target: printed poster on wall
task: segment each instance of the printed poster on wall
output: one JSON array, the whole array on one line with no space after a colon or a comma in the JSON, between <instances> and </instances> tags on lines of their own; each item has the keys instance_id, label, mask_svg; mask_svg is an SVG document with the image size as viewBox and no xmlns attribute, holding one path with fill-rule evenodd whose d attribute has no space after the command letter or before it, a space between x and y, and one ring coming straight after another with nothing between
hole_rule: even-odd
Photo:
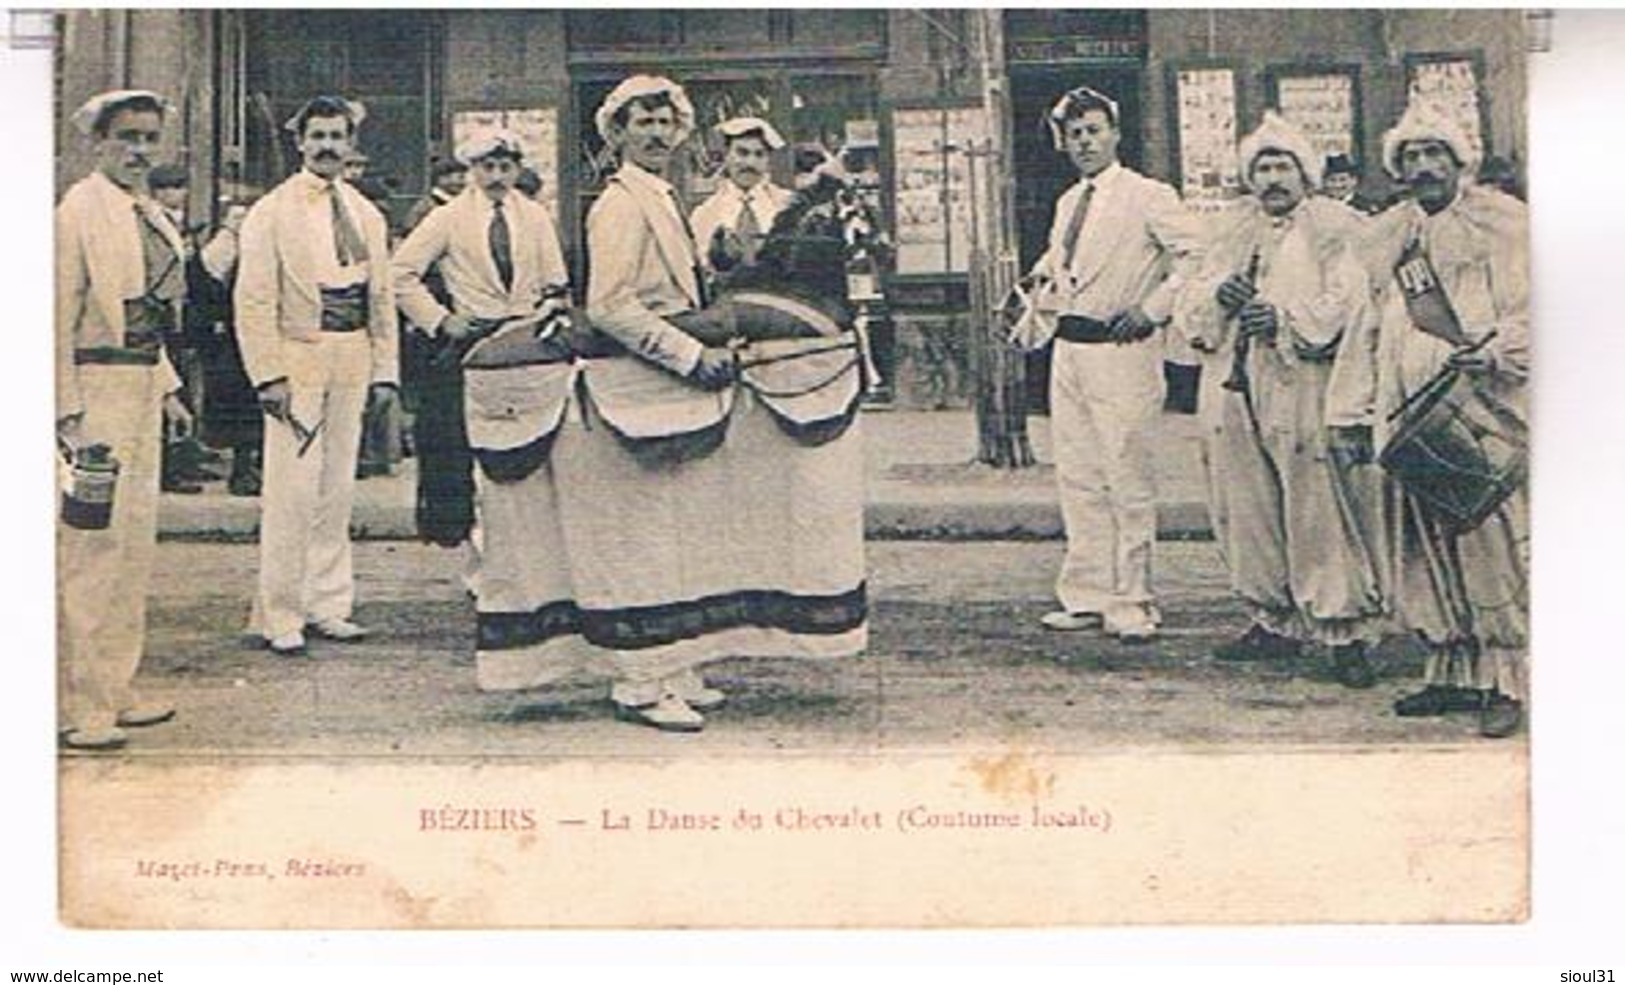
<instances>
[{"instance_id":1,"label":"printed poster on wall","mask_svg":"<svg viewBox=\"0 0 1625 985\"><path fill-rule=\"evenodd\" d=\"M1236 156L1237 126L1237 104L1234 72L1227 68L1181 70L1176 75L1175 104L1177 108L1180 183L1183 199L1193 210L1206 213L1218 212L1239 193L1240 185Z\"/></svg>"},{"instance_id":2,"label":"printed poster on wall","mask_svg":"<svg viewBox=\"0 0 1625 985\"><path fill-rule=\"evenodd\" d=\"M986 112L978 107L948 109L899 109L893 113L894 180L896 213L897 273L905 274L963 273L969 269L974 218L971 188L971 153L986 151L989 145Z\"/></svg>"},{"instance_id":3,"label":"printed poster on wall","mask_svg":"<svg viewBox=\"0 0 1625 985\"><path fill-rule=\"evenodd\" d=\"M1305 133L1321 160L1335 154L1354 156L1355 117L1353 79L1345 73L1315 75L1284 76L1277 80L1277 100L1280 113Z\"/></svg>"}]
</instances>

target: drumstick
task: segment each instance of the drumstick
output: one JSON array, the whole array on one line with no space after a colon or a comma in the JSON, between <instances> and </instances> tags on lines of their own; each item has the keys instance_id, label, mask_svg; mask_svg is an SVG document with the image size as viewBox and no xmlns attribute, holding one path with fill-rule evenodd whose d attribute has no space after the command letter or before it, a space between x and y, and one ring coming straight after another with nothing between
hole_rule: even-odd
<instances>
[{"instance_id":1,"label":"drumstick","mask_svg":"<svg viewBox=\"0 0 1625 985\"><path fill-rule=\"evenodd\" d=\"M1440 381L1460 371L1448 362L1422 386L1405 397L1401 404L1388 414L1386 419L1390 423L1409 411L1412 406L1425 395L1431 392ZM1456 347L1453 355L1468 355L1479 351L1497 336L1497 330L1491 330L1483 338Z\"/></svg>"}]
</instances>

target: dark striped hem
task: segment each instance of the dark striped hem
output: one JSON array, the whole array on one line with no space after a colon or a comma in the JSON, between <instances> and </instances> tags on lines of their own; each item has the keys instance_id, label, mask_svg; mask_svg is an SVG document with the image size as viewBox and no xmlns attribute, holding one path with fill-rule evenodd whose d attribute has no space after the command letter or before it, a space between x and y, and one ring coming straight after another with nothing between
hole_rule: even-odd
<instances>
[{"instance_id":1,"label":"dark striped hem","mask_svg":"<svg viewBox=\"0 0 1625 985\"><path fill-rule=\"evenodd\" d=\"M750 590L655 606L604 610L582 610L572 601L555 602L529 613L479 613L478 618L478 646L481 651L497 651L541 645L564 636L580 635L595 646L624 651L657 647L737 628L774 629L800 635L828 636L844 634L860 627L867 618L866 584L861 583L847 592L826 596L799 595L782 591Z\"/></svg>"}]
</instances>

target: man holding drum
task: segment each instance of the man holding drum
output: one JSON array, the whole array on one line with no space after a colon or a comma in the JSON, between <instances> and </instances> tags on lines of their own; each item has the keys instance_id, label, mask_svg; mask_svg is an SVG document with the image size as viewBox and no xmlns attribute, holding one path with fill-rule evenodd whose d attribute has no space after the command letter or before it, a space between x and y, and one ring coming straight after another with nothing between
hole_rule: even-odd
<instances>
[{"instance_id":1,"label":"man holding drum","mask_svg":"<svg viewBox=\"0 0 1625 985\"><path fill-rule=\"evenodd\" d=\"M1521 202L1471 182L1480 151L1445 113L1425 103L1413 105L1383 140L1384 165L1409 191L1411 197L1374 220L1366 256L1381 319L1375 334L1347 342L1333 374L1327 409L1333 453L1348 461L1369 460L1373 447L1380 448L1398 487L1389 527L1395 614L1429 646L1424 688L1395 702L1395 713L1408 718L1477 710L1481 735L1500 738L1513 734L1521 724L1528 628L1527 568L1528 528L1526 492L1519 469L1498 469L1489 461L1456 470L1444 490L1481 505L1469 514L1441 506L1439 468L1417 475L1393 467L1411 438L1426 445L1430 435L1409 424L1440 402L1416 399L1434 393L1459 412L1443 421L1471 419L1496 425L1454 448L1510 449L1521 458L1526 431L1529 321L1527 212Z\"/></svg>"},{"instance_id":2,"label":"man holding drum","mask_svg":"<svg viewBox=\"0 0 1625 985\"><path fill-rule=\"evenodd\" d=\"M1253 624L1246 634L1215 652L1220 660L1263 660L1295 657L1306 642L1329 646L1336 678L1348 687L1369 688L1376 682L1365 648L1380 637L1381 596L1358 510L1361 473L1338 468L1326 456L1324 393L1345 335L1374 316L1368 278L1357 256L1360 216L1339 202L1310 194L1320 177L1319 158L1305 134L1272 111L1240 144L1237 157L1253 197L1235 209L1209 245L1200 274L1185 285L1177 322L1198 351L1221 353L1231 375L1222 385L1215 379L1204 397L1215 516L1233 587L1247 604Z\"/></svg>"}]
</instances>

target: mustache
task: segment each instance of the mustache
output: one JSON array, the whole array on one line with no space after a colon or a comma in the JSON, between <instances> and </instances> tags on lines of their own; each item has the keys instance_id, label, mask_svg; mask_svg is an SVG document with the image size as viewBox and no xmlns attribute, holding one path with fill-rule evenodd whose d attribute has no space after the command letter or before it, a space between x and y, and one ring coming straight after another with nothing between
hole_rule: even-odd
<instances>
[{"instance_id":1,"label":"mustache","mask_svg":"<svg viewBox=\"0 0 1625 985\"><path fill-rule=\"evenodd\" d=\"M326 150L320 150L313 156L318 160L339 160L340 156L336 151Z\"/></svg>"}]
</instances>

